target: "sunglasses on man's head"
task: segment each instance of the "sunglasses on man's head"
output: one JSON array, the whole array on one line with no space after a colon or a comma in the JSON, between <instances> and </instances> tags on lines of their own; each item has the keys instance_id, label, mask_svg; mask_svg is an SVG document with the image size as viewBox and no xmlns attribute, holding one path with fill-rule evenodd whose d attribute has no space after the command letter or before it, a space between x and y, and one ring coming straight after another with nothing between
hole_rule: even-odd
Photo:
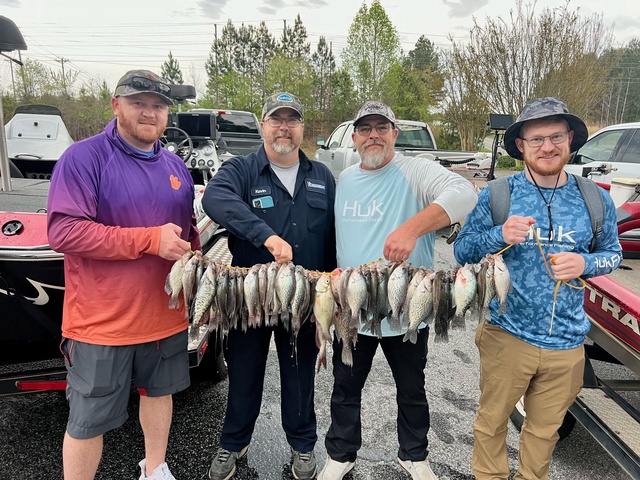
<instances>
[{"instance_id":1,"label":"sunglasses on man's head","mask_svg":"<svg viewBox=\"0 0 640 480\"><path fill-rule=\"evenodd\" d=\"M122 86L129 85L133 88L140 91L154 91L162 94L166 96L169 96L171 90L169 86L165 83L159 82L143 77L132 77L132 78L125 80L117 86Z\"/></svg>"}]
</instances>

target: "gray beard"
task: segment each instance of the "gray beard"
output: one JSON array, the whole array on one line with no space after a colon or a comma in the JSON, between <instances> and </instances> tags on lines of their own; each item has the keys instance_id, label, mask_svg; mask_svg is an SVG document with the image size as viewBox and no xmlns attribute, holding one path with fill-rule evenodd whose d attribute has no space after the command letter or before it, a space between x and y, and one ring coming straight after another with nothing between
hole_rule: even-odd
<instances>
[{"instance_id":1,"label":"gray beard","mask_svg":"<svg viewBox=\"0 0 640 480\"><path fill-rule=\"evenodd\" d=\"M387 153L386 148L382 151L377 153L366 153L361 156L361 160L364 165L369 168L374 169L378 167L385 161Z\"/></svg>"},{"instance_id":2,"label":"gray beard","mask_svg":"<svg viewBox=\"0 0 640 480\"><path fill-rule=\"evenodd\" d=\"M288 144L281 144L276 141L278 140L274 140L271 144L272 149L277 153L283 155L288 154L295 150L296 146L292 143Z\"/></svg>"}]
</instances>

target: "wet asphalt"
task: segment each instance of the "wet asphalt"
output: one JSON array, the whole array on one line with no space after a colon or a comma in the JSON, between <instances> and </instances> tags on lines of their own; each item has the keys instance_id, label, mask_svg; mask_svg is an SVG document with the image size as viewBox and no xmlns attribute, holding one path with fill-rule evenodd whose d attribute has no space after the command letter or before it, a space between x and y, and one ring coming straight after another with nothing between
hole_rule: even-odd
<instances>
[{"instance_id":1,"label":"wet asphalt","mask_svg":"<svg viewBox=\"0 0 640 480\"><path fill-rule=\"evenodd\" d=\"M473 444L472 425L478 401L478 356L473 340L476 321L467 320L467 331L451 332L449 344L435 344L430 337L426 385L431 413L431 429L429 435L429 458L434 472L442 480L472 480L470 465ZM0 398L0 480L49 480L62 478L61 451L67 413L67 404L62 392L49 392ZM217 447L225 409L227 382L194 381L189 389L174 397L174 421L170 437L167 461L177 480L206 480L210 460ZM395 389L392 377L383 355L379 350L363 395L363 445L354 469L345 480L386 479L410 479L396 461L397 450ZM289 450L280 422L279 387L275 350L272 344L261 412L247 457L239 462L235 479L291 479ZM552 460L550 479L584 479L619 480L629 477L592 438L582 426L577 425L569 437L558 444ZM137 464L144 456L143 438L137 419L137 393L132 389L128 420L124 426L105 435L104 454L96 478L101 480L138 479ZM332 385L331 356L328 352L329 369L320 371L316 380L316 409L319 437L315 450L320 467L324 464L326 457L323 441L330 422L329 403ZM453 263L450 246L446 245L440 232L436 247L437 269L449 268ZM625 367L594 362L596 369L608 378L634 378ZM518 434L510 424L508 438L508 451L512 473L517 467ZM627 393L627 399L638 406L639 393Z\"/></svg>"}]
</instances>

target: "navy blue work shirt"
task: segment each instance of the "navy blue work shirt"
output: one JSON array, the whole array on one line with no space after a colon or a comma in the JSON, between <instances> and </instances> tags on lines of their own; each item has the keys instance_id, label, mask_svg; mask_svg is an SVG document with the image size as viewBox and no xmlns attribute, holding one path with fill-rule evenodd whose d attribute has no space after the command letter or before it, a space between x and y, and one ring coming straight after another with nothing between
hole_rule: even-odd
<instances>
[{"instance_id":1,"label":"navy blue work shirt","mask_svg":"<svg viewBox=\"0 0 640 480\"><path fill-rule=\"evenodd\" d=\"M335 233L334 218L335 180L326 165L310 160L300 149L299 154L299 165L293 198L272 170L263 145L258 152L226 160L207 185L201 204L209 217L229 231L229 248L233 257L232 265L245 267L275 261L272 255L263 244L267 238L276 234L292 246L293 263L310 270L331 271L336 267Z\"/></svg>"}]
</instances>

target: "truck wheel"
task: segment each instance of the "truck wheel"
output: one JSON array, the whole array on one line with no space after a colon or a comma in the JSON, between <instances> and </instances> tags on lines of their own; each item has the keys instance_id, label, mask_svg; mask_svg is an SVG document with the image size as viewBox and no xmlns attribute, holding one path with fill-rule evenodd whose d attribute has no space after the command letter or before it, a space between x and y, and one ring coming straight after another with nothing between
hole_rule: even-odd
<instances>
[{"instance_id":1,"label":"truck wheel","mask_svg":"<svg viewBox=\"0 0 640 480\"><path fill-rule=\"evenodd\" d=\"M219 382L227 378L227 368L223 353L222 340L217 334L213 333L211 337L211 341L199 365L191 370L191 378L195 381L204 381Z\"/></svg>"},{"instance_id":2,"label":"truck wheel","mask_svg":"<svg viewBox=\"0 0 640 480\"><path fill-rule=\"evenodd\" d=\"M521 397L511 413L510 418L512 423L520 433L526 414L524 408L524 397ZM559 440L562 440L568 436L574 428L576 421L575 417L568 411L566 412L562 425L558 428Z\"/></svg>"}]
</instances>

